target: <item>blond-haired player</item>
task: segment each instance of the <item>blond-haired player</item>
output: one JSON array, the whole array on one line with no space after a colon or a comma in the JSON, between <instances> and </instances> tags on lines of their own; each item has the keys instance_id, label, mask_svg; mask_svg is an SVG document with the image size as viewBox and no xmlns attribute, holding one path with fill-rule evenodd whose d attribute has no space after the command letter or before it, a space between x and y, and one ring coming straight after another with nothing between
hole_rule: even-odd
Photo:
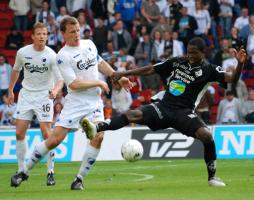
<instances>
[{"instance_id":1,"label":"blond-haired player","mask_svg":"<svg viewBox=\"0 0 254 200\"><path fill-rule=\"evenodd\" d=\"M14 101L14 95L13 90L22 69L24 70L24 78L22 82L22 88L19 94L16 112L16 150L18 165L18 171L11 180L11 186L17 187L20 181L28 178L25 160L26 152L26 144L25 137L26 133L34 114L37 117L40 123L40 128L44 139L48 138L50 134L51 125L53 118L53 100L58 92L63 88L63 82L61 74L58 69L56 63L56 54L53 50L46 46L46 43L48 34L47 27L41 23L37 23L33 25L32 34L33 43L18 50L15 62L11 76L11 79L8 92L8 104L12 104ZM47 185L55 185L54 174L54 152L52 151L48 153L48 164Z\"/></svg>"}]
</instances>

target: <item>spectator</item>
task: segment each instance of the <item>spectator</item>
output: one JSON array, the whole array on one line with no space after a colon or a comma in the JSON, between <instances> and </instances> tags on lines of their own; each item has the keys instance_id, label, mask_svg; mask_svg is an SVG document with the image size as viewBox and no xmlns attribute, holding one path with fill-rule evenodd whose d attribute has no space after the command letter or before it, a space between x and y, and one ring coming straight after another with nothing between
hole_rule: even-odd
<instances>
[{"instance_id":1,"label":"spectator","mask_svg":"<svg viewBox=\"0 0 254 200\"><path fill-rule=\"evenodd\" d=\"M33 18L33 23L32 21L33 25L36 20L36 17L37 13L41 11L42 7L42 4L44 0L30 0L31 9Z\"/></svg>"},{"instance_id":2,"label":"spectator","mask_svg":"<svg viewBox=\"0 0 254 200\"><path fill-rule=\"evenodd\" d=\"M107 43L107 47L106 51L104 51L101 55L104 60L107 61L111 60L113 58L117 58L119 54L119 51L114 51L113 46L113 44L111 40L110 39Z\"/></svg>"},{"instance_id":3,"label":"spectator","mask_svg":"<svg viewBox=\"0 0 254 200\"><path fill-rule=\"evenodd\" d=\"M68 11L68 13L73 14L73 13L78 11L82 9L85 9L86 5L86 0L66 0L66 7Z\"/></svg>"},{"instance_id":4,"label":"spectator","mask_svg":"<svg viewBox=\"0 0 254 200\"><path fill-rule=\"evenodd\" d=\"M109 119L116 115L116 111L113 109L112 104L112 100L107 98L104 100L104 107L103 111L104 109L104 114L105 120L108 119Z\"/></svg>"},{"instance_id":5,"label":"spectator","mask_svg":"<svg viewBox=\"0 0 254 200\"><path fill-rule=\"evenodd\" d=\"M47 23L46 23L48 31L48 36L47 45L51 48L56 52L58 52L58 27L54 17L50 15L48 15L47 18Z\"/></svg>"},{"instance_id":6,"label":"spectator","mask_svg":"<svg viewBox=\"0 0 254 200\"><path fill-rule=\"evenodd\" d=\"M87 22L84 14L80 13L78 17L78 21L80 25L80 35L81 39L84 39L84 31L88 29L91 30L91 28Z\"/></svg>"},{"instance_id":7,"label":"spectator","mask_svg":"<svg viewBox=\"0 0 254 200\"><path fill-rule=\"evenodd\" d=\"M174 34L168 31L165 31L163 34L163 43L164 41L163 50L163 54L161 55L161 59L164 60L168 59L169 58L179 56L183 56L184 53L183 48L183 47L180 41L176 39L173 39L172 34Z\"/></svg>"},{"instance_id":8,"label":"spectator","mask_svg":"<svg viewBox=\"0 0 254 200\"><path fill-rule=\"evenodd\" d=\"M2 103L2 99L5 94L7 94L9 86L11 75L12 68L10 64L6 63L6 59L4 55L2 54L0 54L0 104Z\"/></svg>"},{"instance_id":9,"label":"spectator","mask_svg":"<svg viewBox=\"0 0 254 200\"><path fill-rule=\"evenodd\" d=\"M60 23L63 18L69 16L67 10L65 6L61 6L59 10L59 14L56 18L56 22L58 27L60 26Z\"/></svg>"},{"instance_id":10,"label":"spectator","mask_svg":"<svg viewBox=\"0 0 254 200\"><path fill-rule=\"evenodd\" d=\"M157 61L161 61L162 57L163 57L164 49L164 39L163 41L162 36L160 32L161 31L155 31L154 34L153 46L155 47L156 53L158 58Z\"/></svg>"},{"instance_id":11,"label":"spectator","mask_svg":"<svg viewBox=\"0 0 254 200\"><path fill-rule=\"evenodd\" d=\"M226 97L222 100L219 103L219 105L217 115L217 124L238 124L242 123L242 119L241 106L239 99L237 99L234 95L232 91L227 91L226 93Z\"/></svg>"},{"instance_id":12,"label":"spectator","mask_svg":"<svg viewBox=\"0 0 254 200\"><path fill-rule=\"evenodd\" d=\"M138 10L139 10L139 4L137 0L118 0L116 3L115 7L115 11L121 13L122 19L127 28L128 31L131 32L133 24L134 19L136 18Z\"/></svg>"},{"instance_id":13,"label":"spectator","mask_svg":"<svg viewBox=\"0 0 254 200\"><path fill-rule=\"evenodd\" d=\"M174 28L174 32L175 31L179 32L179 40L181 40L184 44L185 49L186 49L188 41L192 38L194 37L194 31L198 28L196 20L194 17L187 14L187 9L186 7L182 7L180 10L181 15L179 19L176 23Z\"/></svg>"},{"instance_id":14,"label":"spectator","mask_svg":"<svg viewBox=\"0 0 254 200\"><path fill-rule=\"evenodd\" d=\"M220 24L223 30L223 36L225 37L229 37L230 35L230 30L232 25L233 9L234 4L234 0L218 0L218 1L220 4Z\"/></svg>"},{"instance_id":15,"label":"spectator","mask_svg":"<svg viewBox=\"0 0 254 200\"><path fill-rule=\"evenodd\" d=\"M161 16L158 24L152 29L151 34L151 38L154 39L154 33L155 31L159 31L162 37L163 33L163 32L167 31L171 31L172 30L168 23L166 19L166 17L162 16Z\"/></svg>"},{"instance_id":16,"label":"spectator","mask_svg":"<svg viewBox=\"0 0 254 200\"><path fill-rule=\"evenodd\" d=\"M248 37L251 33L251 29L252 31L254 28L254 15L250 15L249 17L249 21L248 25L246 25L241 29L239 34L240 38L247 41Z\"/></svg>"},{"instance_id":17,"label":"spectator","mask_svg":"<svg viewBox=\"0 0 254 200\"><path fill-rule=\"evenodd\" d=\"M106 50L107 41L108 35L108 30L106 26L104 24L104 20L102 19L98 19L98 25L99 26L95 27L93 34L93 40L96 46L97 46L98 52L100 54Z\"/></svg>"},{"instance_id":18,"label":"spectator","mask_svg":"<svg viewBox=\"0 0 254 200\"><path fill-rule=\"evenodd\" d=\"M203 0L179 0L179 2L184 6L182 7L186 7L187 8L187 12L189 16L190 15L193 16L195 11L195 2L200 2Z\"/></svg>"},{"instance_id":19,"label":"spectator","mask_svg":"<svg viewBox=\"0 0 254 200\"><path fill-rule=\"evenodd\" d=\"M143 37L143 41L139 42L139 43L137 46L134 56L136 60L137 66L144 66L148 65L152 63L155 63L158 59L157 55L156 50L151 41L150 42L150 38L149 34L145 34ZM154 75L146 76L142 76L141 79L141 84L142 89L153 89L158 91L160 86L160 77L156 74L152 74Z\"/></svg>"},{"instance_id":20,"label":"spectator","mask_svg":"<svg viewBox=\"0 0 254 200\"><path fill-rule=\"evenodd\" d=\"M119 20L116 22L115 29L112 33L112 37L113 47L114 50L119 50L121 48L125 48L128 53L130 49L132 44L132 39L130 34L127 30L123 29L124 25L122 20Z\"/></svg>"},{"instance_id":21,"label":"spectator","mask_svg":"<svg viewBox=\"0 0 254 200\"><path fill-rule=\"evenodd\" d=\"M242 108L243 116L246 122L249 123L254 123L254 91L253 89L249 89L248 94L248 98L247 100L243 102Z\"/></svg>"},{"instance_id":22,"label":"spectator","mask_svg":"<svg viewBox=\"0 0 254 200\"><path fill-rule=\"evenodd\" d=\"M108 17L107 4L107 0L103 0L95 1L93 0L91 4L91 7L90 7L93 12L94 23L95 27L98 25L98 19L102 19L106 20Z\"/></svg>"},{"instance_id":23,"label":"spectator","mask_svg":"<svg viewBox=\"0 0 254 200\"><path fill-rule=\"evenodd\" d=\"M13 49L17 50L23 46L24 44L24 39L22 34L18 31L17 31L15 27L12 27L11 30L11 32L7 35L5 44L5 48L8 49Z\"/></svg>"},{"instance_id":24,"label":"spectator","mask_svg":"<svg viewBox=\"0 0 254 200\"><path fill-rule=\"evenodd\" d=\"M55 20L55 14L50 10L48 1L46 0L44 0L42 3L42 7L41 11L38 11L36 15L36 22L41 22L45 24L47 23L47 18L50 14Z\"/></svg>"},{"instance_id":25,"label":"spectator","mask_svg":"<svg viewBox=\"0 0 254 200\"><path fill-rule=\"evenodd\" d=\"M252 29L251 28L251 32L249 36L248 35L247 44L247 51L248 55L252 58L250 59L251 61L251 69L254 69L254 30Z\"/></svg>"},{"instance_id":26,"label":"spectator","mask_svg":"<svg viewBox=\"0 0 254 200\"><path fill-rule=\"evenodd\" d=\"M15 27L17 31L26 31L28 28L28 20L27 15L30 9L30 1L28 0L10 0L9 3L9 5L10 9L14 11L14 21Z\"/></svg>"},{"instance_id":27,"label":"spectator","mask_svg":"<svg viewBox=\"0 0 254 200\"><path fill-rule=\"evenodd\" d=\"M158 24L160 16L160 10L158 6L155 2L157 1L155 0L149 0L147 1L143 1L141 5L141 24L143 24L149 27L150 28L149 31Z\"/></svg>"},{"instance_id":28,"label":"spectator","mask_svg":"<svg viewBox=\"0 0 254 200\"><path fill-rule=\"evenodd\" d=\"M119 85L117 85L113 84L111 100L112 100L112 108L116 110L117 114L121 114L129 110L132 103L132 99L130 91L128 91L123 88Z\"/></svg>"},{"instance_id":29,"label":"spectator","mask_svg":"<svg viewBox=\"0 0 254 200\"><path fill-rule=\"evenodd\" d=\"M194 18L195 17L197 24L197 28L194 33L198 36L202 37L207 43L208 38L208 34L211 27L211 20L209 12L205 8L202 2L203 1L196 1L195 6L196 4L196 8L193 14Z\"/></svg>"},{"instance_id":30,"label":"spectator","mask_svg":"<svg viewBox=\"0 0 254 200\"><path fill-rule=\"evenodd\" d=\"M62 104L59 102L55 103L54 104L54 108L53 121L52 125L54 128L55 122L57 122L58 121L61 111L63 108L63 104Z\"/></svg>"},{"instance_id":31,"label":"spectator","mask_svg":"<svg viewBox=\"0 0 254 200\"><path fill-rule=\"evenodd\" d=\"M170 24L172 28L176 26L176 24L179 20L181 16L180 11L181 10L183 6L179 1L180 0L172 0L170 4L169 5L169 12L170 13L165 15L167 16L169 15L169 24ZM186 10L187 12L187 7Z\"/></svg>"},{"instance_id":32,"label":"spectator","mask_svg":"<svg viewBox=\"0 0 254 200\"><path fill-rule=\"evenodd\" d=\"M236 50L240 49L241 46L246 47L245 41L239 37L239 30L237 28L233 27L231 29L231 36L230 40L231 38L231 42L232 48L238 49Z\"/></svg>"},{"instance_id":33,"label":"spectator","mask_svg":"<svg viewBox=\"0 0 254 200\"><path fill-rule=\"evenodd\" d=\"M16 107L16 103L12 104L13 105L8 106L8 103L7 94L4 94L2 98L4 103L1 105L0 106L0 113L2 113L1 122L0 120L0 125L8 126L12 126L15 125L14 112L15 114Z\"/></svg>"},{"instance_id":34,"label":"spectator","mask_svg":"<svg viewBox=\"0 0 254 200\"><path fill-rule=\"evenodd\" d=\"M220 49L218 49L214 56L213 61L213 63L219 66L222 66L223 61L229 58L230 58L229 51L229 50L231 46L230 40L226 38L222 38L220 42Z\"/></svg>"},{"instance_id":35,"label":"spectator","mask_svg":"<svg viewBox=\"0 0 254 200\"><path fill-rule=\"evenodd\" d=\"M242 8L241 11L241 16L237 17L235 21L234 26L236 28L239 30L241 30L244 26L248 25L249 21L248 17L249 18L248 8Z\"/></svg>"}]
</instances>

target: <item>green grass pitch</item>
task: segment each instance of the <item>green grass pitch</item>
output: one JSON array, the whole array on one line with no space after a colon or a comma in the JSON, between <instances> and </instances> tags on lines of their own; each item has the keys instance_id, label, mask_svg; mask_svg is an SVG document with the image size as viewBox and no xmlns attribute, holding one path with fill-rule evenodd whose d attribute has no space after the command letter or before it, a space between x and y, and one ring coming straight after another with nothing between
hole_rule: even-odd
<instances>
[{"instance_id":1,"label":"green grass pitch","mask_svg":"<svg viewBox=\"0 0 254 200\"><path fill-rule=\"evenodd\" d=\"M28 181L22 183L20 187L16 188L10 187L10 178L15 172L17 164L0 164L0 200L82 200L80 199L89 200L254 200L254 160L217 160L217 176L221 178L226 182L227 186L223 188L212 188L207 185L207 175L205 165L203 160L142 160L134 163L130 163L123 161L103 161L97 162L89 175L85 180L85 191L70 191L70 185L80 166L80 162L64 163L55 163L56 185L51 187L46 186L46 168L45 163L39 164L32 170Z\"/></svg>"}]
</instances>

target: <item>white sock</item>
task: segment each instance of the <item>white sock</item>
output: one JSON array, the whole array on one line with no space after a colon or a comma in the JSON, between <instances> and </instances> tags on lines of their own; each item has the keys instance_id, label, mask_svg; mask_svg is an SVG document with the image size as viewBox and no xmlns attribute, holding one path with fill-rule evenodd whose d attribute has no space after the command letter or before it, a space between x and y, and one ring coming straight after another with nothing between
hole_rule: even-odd
<instances>
[{"instance_id":1,"label":"white sock","mask_svg":"<svg viewBox=\"0 0 254 200\"><path fill-rule=\"evenodd\" d=\"M27 169L30 170L32 169L34 165L40 161L50 150L46 147L45 141L41 142L37 147L36 146L33 152L32 153L32 154L27 163Z\"/></svg>"},{"instance_id":2,"label":"white sock","mask_svg":"<svg viewBox=\"0 0 254 200\"><path fill-rule=\"evenodd\" d=\"M56 151L52 150L47 154L47 173L54 173L54 162L55 152Z\"/></svg>"},{"instance_id":3,"label":"white sock","mask_svg":"<svg viewBox=\"0 0 254 200\"><path fill-rule=\"evenodd\" d=\"M90 145L92 144L89 143L86 150L85 154L84 154L81 166L79 170L79 172L77 176L82 179L83 179L83 177L87 176L89 173L94 164L99 153L99 150L101 149L97 149Z\"/></svg>"},{"instance_id":4,"label":"white sock","mask_svg":"<svg viewBox=\"0 0 254 200\"><path fill-rule=\"evenodd\" d=\"M26 172L27 170L25 162L26 150L26 141L25 139L23 140L16 140L16 153L18 164L18 172Z\"/></svg>"}]
</instances>

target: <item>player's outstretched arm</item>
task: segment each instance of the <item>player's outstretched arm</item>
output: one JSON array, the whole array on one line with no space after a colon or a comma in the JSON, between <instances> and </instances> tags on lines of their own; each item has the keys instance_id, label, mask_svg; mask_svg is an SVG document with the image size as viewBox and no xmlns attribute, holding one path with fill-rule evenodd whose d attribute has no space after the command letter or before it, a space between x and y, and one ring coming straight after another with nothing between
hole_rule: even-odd
<instances>
[{"instance_id":1,"label":"player's outstretched arm","mask_svg":"<svg viewBox=\"0 0 254 200\"><path fill-rule=\"evenodd\" d=\"M247 52L246 54L245 48L244 50L242 46L239 51L234 50L235 52L235 56L238 61L238 64L236 68L230 73L230 72L225 74L225 81L228 82L233 83L237 83L242 72L242 70L246 61L247 57Z\"/></svg>"},{"instance_id":2,"label":"player's outstretched arm","mask_svg":"<svg viewBox=\"0 0 254 200\"><path fill-rule=\"evenodd\" d=\"M8 94L8 98L7 102L8 100L8 105L10 105L14 103L14 95L13 90L16 83L18 79L20 72L16 70L12 70L10 84L9 83Z\"/></svg>"}]
</instances>

